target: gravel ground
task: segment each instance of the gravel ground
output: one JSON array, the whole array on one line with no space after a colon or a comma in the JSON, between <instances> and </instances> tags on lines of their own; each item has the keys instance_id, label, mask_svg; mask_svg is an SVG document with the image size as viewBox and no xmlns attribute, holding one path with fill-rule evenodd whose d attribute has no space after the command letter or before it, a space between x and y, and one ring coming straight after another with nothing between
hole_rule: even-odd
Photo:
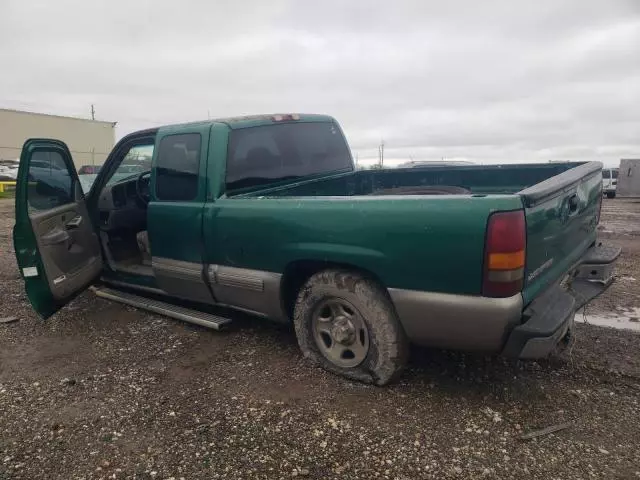
<instances>
[{"instance_id":1,"label":"gravel ground","mask_svg":"<svg viewBox=\"0 0 640 480\"><path fill-rule=\"evenodd\" d=\"M436 350L414 348L409 371L394 385L385 389L353 383L310 367L302 360L292 331L239 315L229 331L220 333L192 326L83 294L49 321L39 321L28 306L16 268L11 243L13 203L0 200L0 277L3 283L1 316L16 315L21 321L0 326L0 479L103 479L282 478L362 479L533 478L553 479L588 478L640 478L640 334L580 324L572 350L548 361L524 363ZM620 261L620 274L640 279L640 203L605 199L602 234L627 248ZM625 282L618 282L592 308L603 310L617 305L640 306ZM521 434L570 421L569 428L528 441L520 439ZM604 227L618 222L624 226L622 233Z\"/></svg>"},{"instance_id":2,"label":"gravel ground","mask_svg":"<svg viewBox=\"0 0 640 480\"><path fill-rule=\"evenodd\" d=\"M603 240L620 245L623 249L623 255L616 266L617 280L607 292L591 304L589 310L597 313L620 310L629 310L640 307L640 199L619 199L609 200L605 198L603 203L602 218L599 228L599 235Z\"/></svg>"}]
</instances>

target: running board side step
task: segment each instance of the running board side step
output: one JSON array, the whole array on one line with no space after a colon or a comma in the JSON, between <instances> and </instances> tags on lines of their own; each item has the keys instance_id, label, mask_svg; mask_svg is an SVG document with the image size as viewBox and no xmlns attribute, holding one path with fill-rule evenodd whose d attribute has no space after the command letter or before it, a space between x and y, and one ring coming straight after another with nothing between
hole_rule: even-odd
<instances>
[{"instance_id":1,"label":"running board side step","mask_svg":"<svg viewBox=\"0 0 640 480\"><path fill-rule=\"evenodd\" d=\"M99 297L125 304L180 320L210 328L217 330L221 330L232 321L231 319L186 308L160 301L147 298L130 293L124 292L102 287L91 287L95 294Z\"/></svg>"}]
</instances>

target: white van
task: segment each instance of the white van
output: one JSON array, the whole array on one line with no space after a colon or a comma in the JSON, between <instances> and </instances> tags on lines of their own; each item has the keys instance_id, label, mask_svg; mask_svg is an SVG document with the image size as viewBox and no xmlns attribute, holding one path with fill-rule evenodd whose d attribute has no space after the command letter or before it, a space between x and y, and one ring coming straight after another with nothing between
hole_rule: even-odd
<instances>
[{"instance_id":1,"label":"white van","mask_svg":"<svg viewBox=\"0 0 640 480\"><path fill-rule=\"evenodd\" d=\"M616 194L617 181L618 177L618 168L603 168L602 172L603 178L603 194L606 194L607 198L615 198Z\"/></svg>"}]
</instances>

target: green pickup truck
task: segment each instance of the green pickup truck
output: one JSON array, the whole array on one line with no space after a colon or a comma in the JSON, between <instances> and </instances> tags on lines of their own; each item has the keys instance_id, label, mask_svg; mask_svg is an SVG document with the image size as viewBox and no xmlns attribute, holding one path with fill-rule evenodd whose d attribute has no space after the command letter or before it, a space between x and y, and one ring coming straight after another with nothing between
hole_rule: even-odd
<instances>
[{"instance_id":1,"label":"green pickup truck","mask_svg":"<svg viewBox=\"0 0 640 480\"><path fill-rule=\"evenodd\" d=\"M398 376L407 360L410 342L429 346L501 354L524 359L545 357L570 336L575 311L610 286L619 248L603 245L595 238L602 200L602 164L469 165L357 171L339 124L330 116L283 114L213 120L149 129L128 135L118 142L85 197L68 148L61 140L31 139L24 144L17 183L14 240L17 261L33 308L45 319L90 285L99 296L213 328L221 328L232 320L220 314L221 306L249 312L271 320L293 324L302 353L315 364L349 378L384 385Z\"/></svg>"}]
</instances>

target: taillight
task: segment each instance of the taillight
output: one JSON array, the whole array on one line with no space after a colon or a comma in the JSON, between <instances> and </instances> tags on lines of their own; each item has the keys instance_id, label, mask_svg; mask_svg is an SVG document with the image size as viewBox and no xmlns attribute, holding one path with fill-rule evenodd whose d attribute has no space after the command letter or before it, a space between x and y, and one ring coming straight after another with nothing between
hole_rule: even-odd
<instances>
[{"instance_id":1,"label":"taillight","mask_svg":"<svg viewBox=\"0 0 640 480\"><path fill-rule=\"evenodd\" d=\"M483 275L483 295L491 297L509 297L521 291L523 287L526 243L526 228L524 210L505 212L496 212L489 217L486 236L485 249L485 263Z\"/></svg>"}]
</instances>

